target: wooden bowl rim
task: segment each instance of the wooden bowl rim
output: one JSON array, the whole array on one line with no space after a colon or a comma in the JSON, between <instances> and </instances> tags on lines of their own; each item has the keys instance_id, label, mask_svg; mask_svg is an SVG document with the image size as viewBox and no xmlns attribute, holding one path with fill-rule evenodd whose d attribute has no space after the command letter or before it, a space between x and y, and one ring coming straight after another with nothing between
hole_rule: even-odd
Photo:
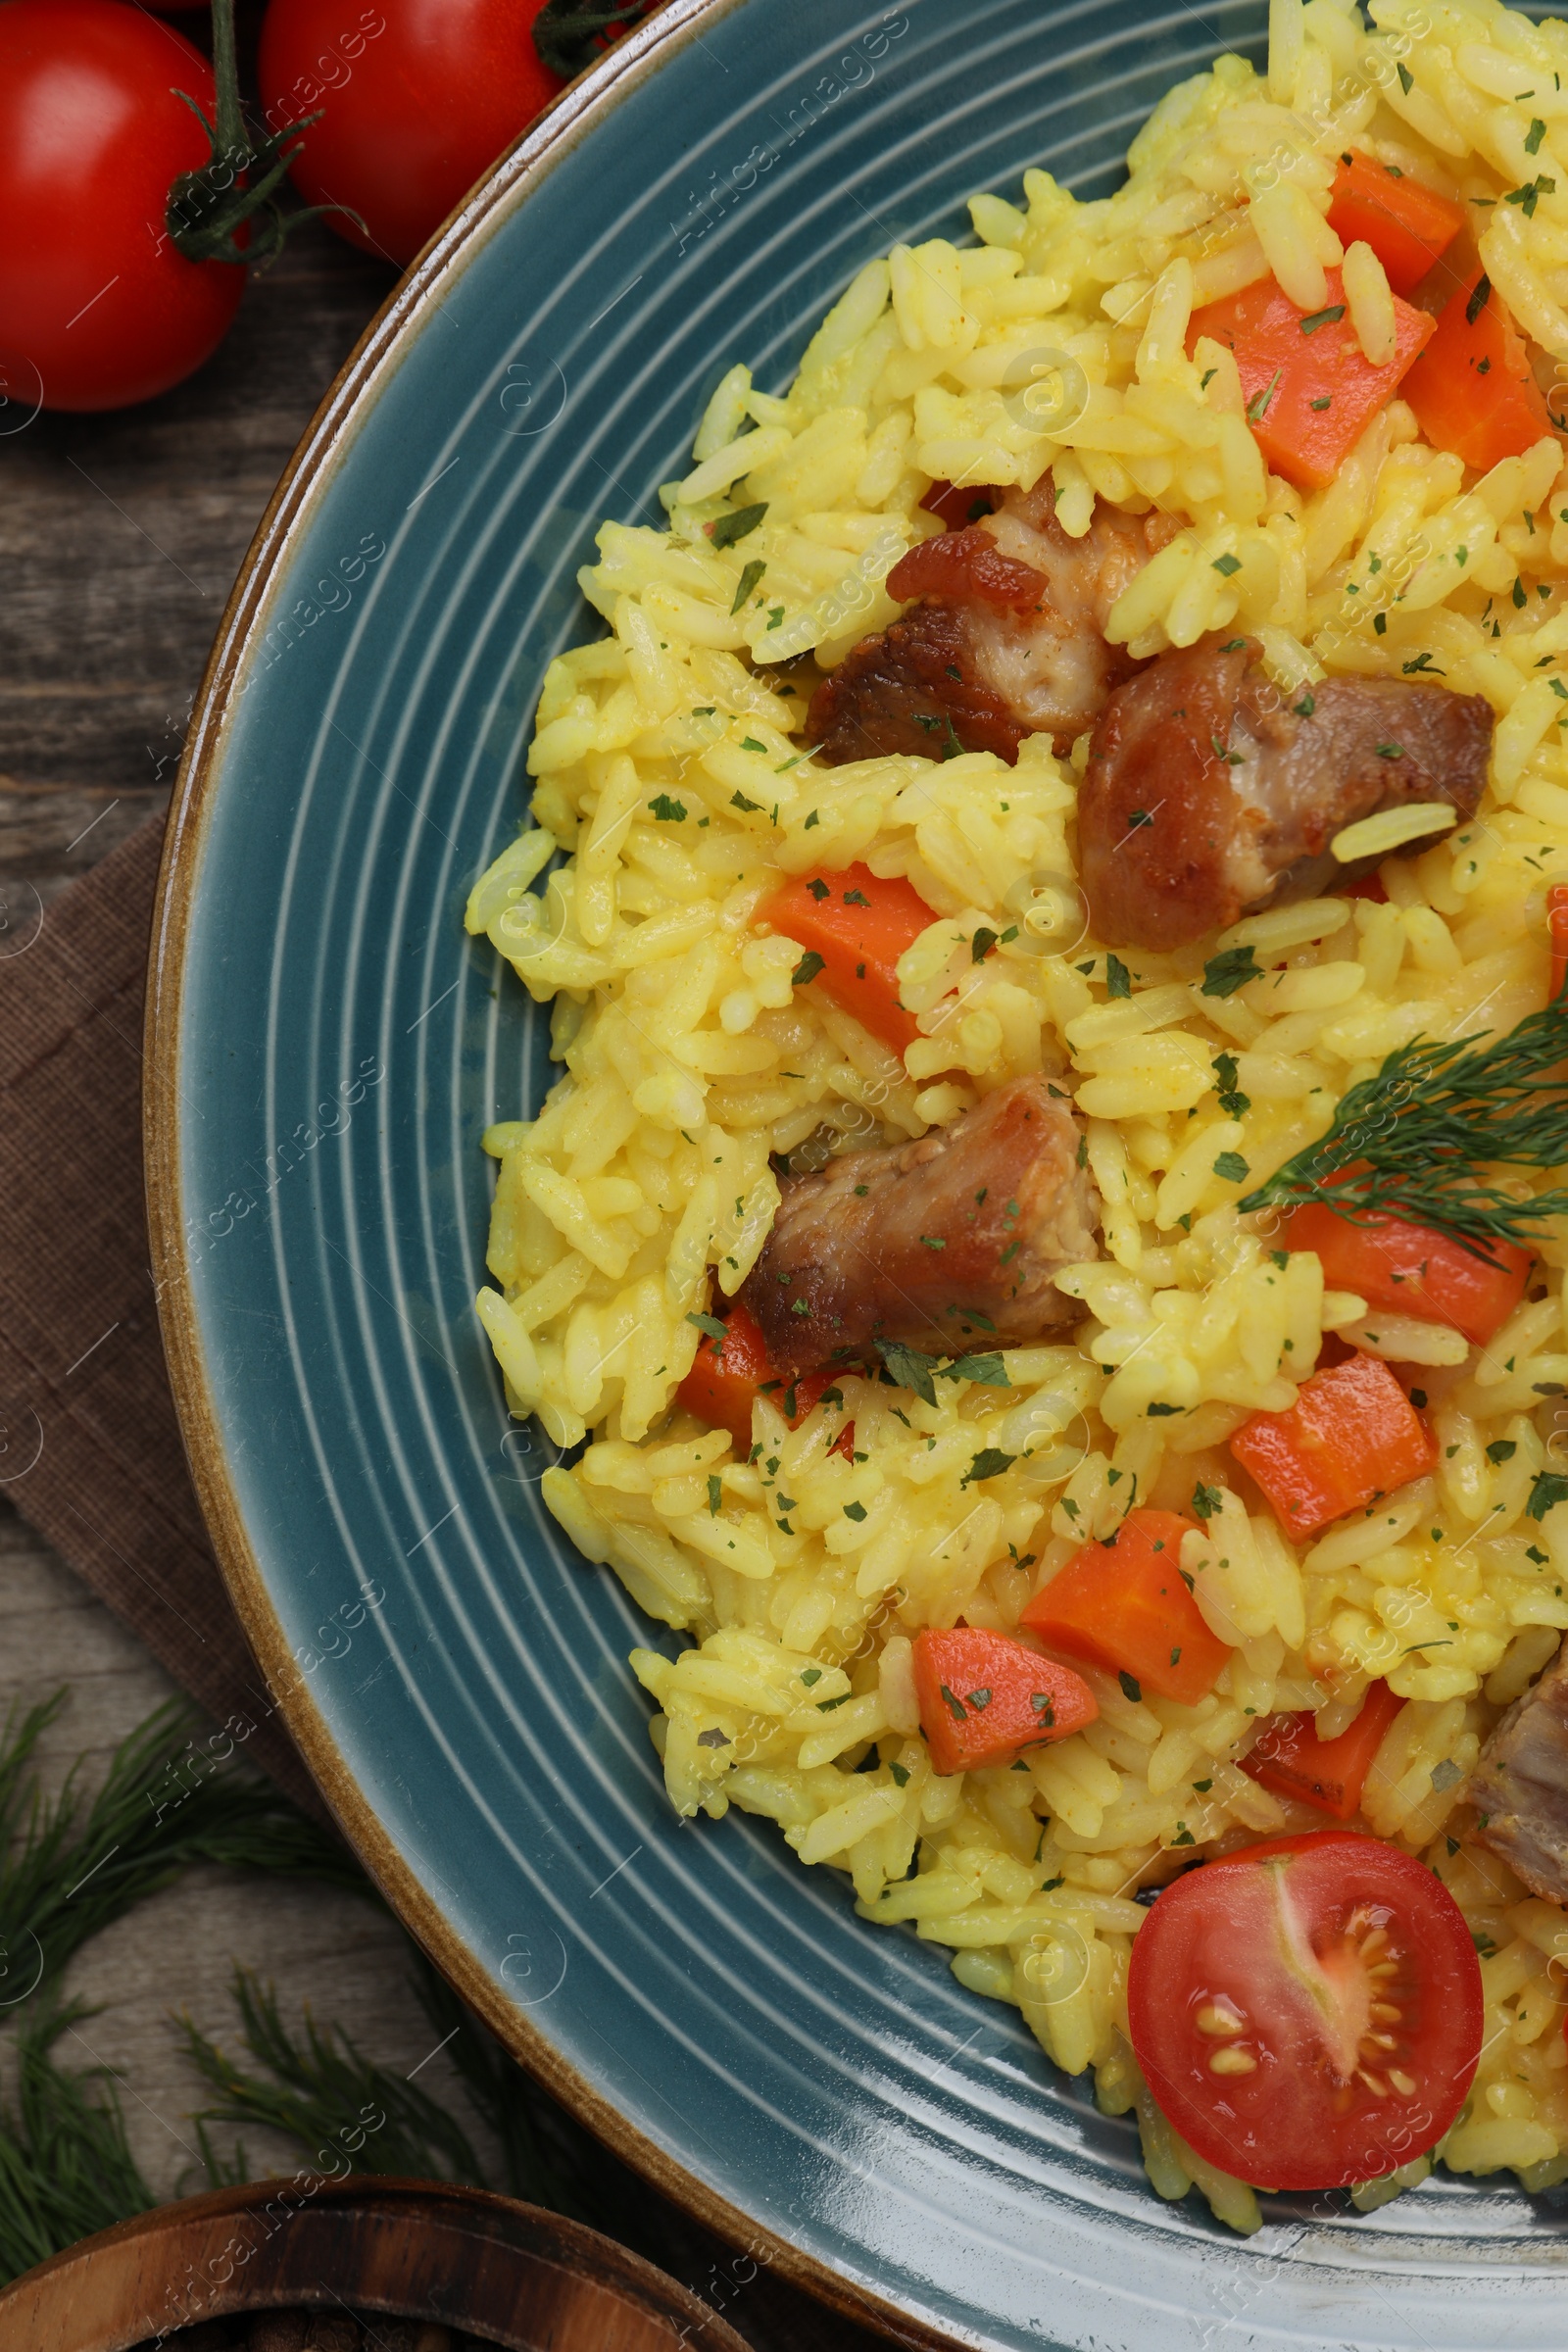
<instances>
[{"instance_id":1,"label":"wooden bowl rim","mask_svg":"<svg viewBox=\"0 0 1568 2352\"><path fill-rule=\"evenodd\" d=\"M178 2342L177 2334L161 2334L151 2308L172 2283L150 2259L164 2240L171 2269L188 2265L209 2237L216 2260L222 2227L270 2204L305 2180L297 2213L385 2216L416 2236L424 2228L479 2235L527 2265L579 2277L628 2307L679 2329L672 2341L700 2352L750 2352L744 2341L709 2303L646 2259L585 2225L536 2206L465 2184L403 2178L348 2175L340 2179L295 2174L224 2188L152 2209L75 2243L0 2289L0 2342L7 2336L7 2322L28 2321L28 2347L48 2345L48 2352L74 2352L78 2339L68 2332L85 2269L109 2266L129 2285L147 2278L146 2317L131 2322L138 2332L89 2339L92 2352L130 2352L145 2343ZM172 2324L188 2328L203 2318L280 2308L356 2304L356 2281L341 2276L315 2296L305 2285L266 2286L252 2299L237 2270L229 2299ZM497 2323L474 2314L471 2325L480 2330ZM464 2328L468 2318L444 2322ZM380 2309L372 2295L363 2307Z\"/></svg>"}]
</instances>

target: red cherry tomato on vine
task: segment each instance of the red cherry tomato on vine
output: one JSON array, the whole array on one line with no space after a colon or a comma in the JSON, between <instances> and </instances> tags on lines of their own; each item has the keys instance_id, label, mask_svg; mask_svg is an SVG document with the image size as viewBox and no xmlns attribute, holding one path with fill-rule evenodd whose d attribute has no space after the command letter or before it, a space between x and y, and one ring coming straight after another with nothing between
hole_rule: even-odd
<instances>
[{"instance_id":1,"label":"red cherry tomato on vine","mask_svg":"<svg viewBox=\"0 0 1568 2352\"><path fill-rule=\"evenodd\" d=\"M310 203L348 207L366 222L364 232L342 212L325 217L349 241L407 265L470 187L565 85L541 64L530 31L542 0L380 0L363 8L348 0L271 0L260 35L259 81L269 130L276 130L320 108L290 176Z\"/></svg>"},{"instance_id":2,"label":"red cherry tomato on vine","mask_svg":"<svg viewBox=\"0 0 1568 2352\"><path fill-rule=\"evenodd\" d=\"M1481 2051L1484 2010L1479 1963L1469 1931L1447 1888L1415 1858L1367 1835L1329 1831L1260 1843L1194 1870L1161 1891L1134 1943L1127 1983L1133 2046L1152 2093L1170 2123L1201 2158L1255 2185L1273 2189L1318 2189L1380 2178L1427 2150L1448 2130L1469 2089Z\"/></svg>"},{"instance_id":3,"label":"red cherry tomato on vine","mask_svg":"<svg viewBox=\"0 0 1568 2352\"><path fill-rule=\"evenodd\" d=\"M211 354L227 329L245 285L245 270L229 262L189 262L170 242L165 210L174 179L208 162L210 141L175 90L184 90L212 119L215 103L214 72L175 28L119 0L0 0L0 368L8 401L70 411L104 411L147 399L182 380Z\"/></svg>"}]
</instances>

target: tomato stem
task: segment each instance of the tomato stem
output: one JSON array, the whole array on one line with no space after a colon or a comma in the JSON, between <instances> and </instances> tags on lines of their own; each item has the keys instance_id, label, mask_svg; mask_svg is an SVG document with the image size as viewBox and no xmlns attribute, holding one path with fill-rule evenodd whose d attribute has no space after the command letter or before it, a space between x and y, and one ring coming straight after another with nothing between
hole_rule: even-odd
<instances>
[{"instance_id":1,"label":"tomato stem","mask_svg":"<svg viewBox=\"0 0 1568 2352\"><path fill-rule=\"evenodd\" d=\"M171 187L166 213L168 231L177 250L192 262L217 261L242 266L266 263L280 250L291 228L320 213L349 210L339 206L316 206L285 215L272 196L303 142L298 135L319 120L319 112L299 119L253 147L239 97L233 0L213 0L213 57L216 91L215 121L210 122L200 106L185 91L174 91L200 121L212 146L207 163L178 176ZM250 235L242 246L236 233L248 223Z\"/></svg>"},{"instance_id":2,"label":"tomato stem","mask_svg":"<svg viewBox=\"0 0 1568 2352\"><path fill-rule=\"evenodd\" d=\"M625 0L623 5L595 6L592 0L548 0L533 22L533 41L540 60L550 72L568 81L599 60L608 45L604 35L613 37L650 14L657 0Z\"/></svg>"}]
</instances>

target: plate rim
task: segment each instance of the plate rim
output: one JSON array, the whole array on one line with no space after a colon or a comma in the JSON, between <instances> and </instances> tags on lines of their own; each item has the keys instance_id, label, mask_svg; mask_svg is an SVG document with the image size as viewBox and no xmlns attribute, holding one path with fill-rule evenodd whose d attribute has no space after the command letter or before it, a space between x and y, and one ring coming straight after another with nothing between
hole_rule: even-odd
<instances>
[{"instance_id":1,"label":"plate rim","mask_svg":"<svg viewBox=\"0 0 1568 2352\"><path fill-rule=\"evenodd\" d=\"M709 2186L635 2127L503 1993L400 1855L300 1676L251 1543L227 1461L197 1322L186 1245L180 1159L179 1085L187 949L211 808L225 752L231 691L242 661L318 495L345 458L362 416L435 313L433 290L482 241L503 203L524 199L627 95L742 0L669 0L574 82L477 181L390 291L334 376L274 486L226 601L201 681L166 824L154 904L143 1031L143 1160L155 1301L178 1422L199 1504L224 1585L275 1707L339 1829L397 1917L506 2049L595 2136L684 2212L729 2242L766 2249L767 2267L842 2314L925 2352L948 2352L961 2341L790 2241Z\"/></svg>"}]
</instances>

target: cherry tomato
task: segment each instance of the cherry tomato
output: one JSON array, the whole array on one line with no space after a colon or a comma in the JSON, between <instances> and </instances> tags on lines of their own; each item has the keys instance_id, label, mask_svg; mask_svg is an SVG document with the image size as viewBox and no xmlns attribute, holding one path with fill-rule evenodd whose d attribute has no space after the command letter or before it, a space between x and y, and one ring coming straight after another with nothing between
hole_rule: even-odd
<instances>
[{"instance_id":1,"label":"cherry tomato","mask_svg":"<svg viewBox=\"0 0 1568 2352\"><path fill-rule=\"evenodd\" d=\"M321 109L290 174L309 203L348 207L365 220L363 232L342 211L325 217L348 240L405 265L421 249L462 197L565 85L540 63L530 31L542 0L381 0L362 8L341 0L271 0L260 35L259 81L268 126L272 131Z\"/></svg>"},{"instance_id":2,"label":"cherry tomato","mask_svg":"<svg viewBox=\"0 0 1568 2352\"><path fill-rule=\"evenodd\" d=\"M1316 2189L1374 2180L1435 2144L1455 2118L1473 2080L1482 2044L1483 1997L1478 1959L1462 1915L1444 1885L1415 1858L1372 1837L1328 1830L1265 1842L1206 1864L1162 1890L1134 1943L1127 1984L1133 2045L1151 2091L1167 2119L1201 2158L1255 2185L1272 2189Z\"/></svg>"},{"instance_id":3,"label":"cherry tomato","mask_svg":"<svg viewBox=\"0 0 1568 2352\"><path fill-rule=\"evenodd\" d=\"M211 143L176 90L183 90L213 119L215 94L213 69L175 28L119 0L3 0L0 10L0 365L8 397L65 411L99 411L145 400L180 381L208 357L225 333L244 289L245 270L231 262L189 262L173 247L165 212L174 179L208 162Z\"/></svg>"}]
</instances>

